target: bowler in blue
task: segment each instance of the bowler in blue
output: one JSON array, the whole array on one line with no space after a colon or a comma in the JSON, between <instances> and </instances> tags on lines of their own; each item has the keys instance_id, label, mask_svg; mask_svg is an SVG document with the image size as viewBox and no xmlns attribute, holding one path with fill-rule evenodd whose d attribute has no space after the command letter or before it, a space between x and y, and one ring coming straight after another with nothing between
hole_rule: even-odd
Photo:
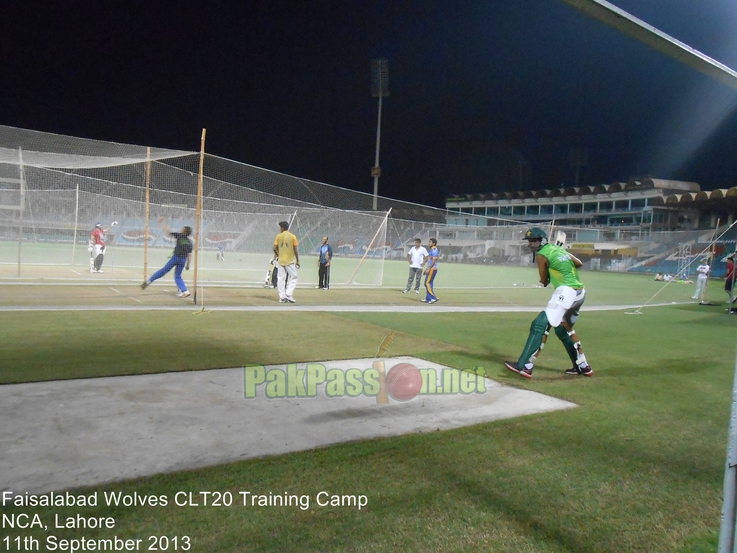
<instances>
[{"instance_id":1,"label":"bowler in blue","mask_svg":"<svg viewBox=\"0 0 737 553\"><path fill-rule=\"evenodd\" d=\"M431 304L435 303L439 300L434 291L434 280L437 273L438 260L440 253L437 247L437 240L433 238L429 238L430 246L426 267L424 271L425 277L425 282L426 298L421 301Z\"/></svg>"}]
</instances>

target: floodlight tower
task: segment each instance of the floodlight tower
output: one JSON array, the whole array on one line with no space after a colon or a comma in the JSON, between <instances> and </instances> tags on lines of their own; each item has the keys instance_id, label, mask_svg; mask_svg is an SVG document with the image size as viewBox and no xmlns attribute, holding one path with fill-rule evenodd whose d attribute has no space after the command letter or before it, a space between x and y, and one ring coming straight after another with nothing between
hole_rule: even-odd
<instances>
[{"instance_id":1,"label":"floodlight tower","mask_svg":"<svg viewBox=\"0 0 737 553\"><path fill-rule=\"evenodd\" d=\"M378 97L378 115L376 141L375 163L371 173L374 179L373 198L373 210L377 210L378 194L378 180L381 173L379 161L381 125L382 101L382 97L389 97L388 80L388 60L384 58L371 60L372 92L372 97Z\"/></svg>"}]
</instances>

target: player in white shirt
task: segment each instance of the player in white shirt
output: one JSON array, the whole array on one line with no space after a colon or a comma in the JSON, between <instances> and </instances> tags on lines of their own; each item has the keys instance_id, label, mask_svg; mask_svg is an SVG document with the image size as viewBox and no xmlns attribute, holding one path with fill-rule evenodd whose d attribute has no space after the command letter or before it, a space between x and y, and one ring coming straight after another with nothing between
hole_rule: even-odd
<instances>
[{"instance_id":1,"label":"player in white shirt","mask_svg":"<svg viewBox=\"0 0 737 553\"><path fill-rule=\"evenodd\" d=\"M697 275L696 290L691 299L699 299L703 301L706 290L707 281L710 270L710 267L708 263L708 258L704 258L701 264L696 268Z\"/></svg>"},{"instance_id":2,"label":"player in white shirt","mask_svg":"<svg viewBox=\"0 0 737 553\"><path fill-rule=\"evenodd\" d=\"M408 293L411 291L413 279L415 281L415 293L419 295L419 289L422 277L423 268L428 256L428 252L421 244L421 239L417 237L414 241L415 245L408 252L407 257L410 267L409 272L409 276L406 287L403 293Z\"/></svg>"}]
</instances>

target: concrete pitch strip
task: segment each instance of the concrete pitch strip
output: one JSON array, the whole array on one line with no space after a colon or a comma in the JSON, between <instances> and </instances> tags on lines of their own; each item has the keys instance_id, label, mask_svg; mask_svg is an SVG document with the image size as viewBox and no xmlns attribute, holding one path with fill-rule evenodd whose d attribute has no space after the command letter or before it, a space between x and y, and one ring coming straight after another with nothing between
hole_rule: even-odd
<instances>
[{"instance_id":1,"label":"concrete pitch strip","mask_svg":"<svg viewBox=\"0 0 737 553\"><path fill-rule=\"evenodd\" d=\"M357 359L310 364L255 367L5 385L0 390L0 491L42 493L121 480L321 447L348 441L448 429L525 415L575 407L572 403L533 392L504 386L487 378L466 373L414 357L383 359L386 378L377 389L373 359ZM425 380L422 391L417 388L417 373ZM403 364L403 379L391 370Z\"/></svg>"}]
</instances>

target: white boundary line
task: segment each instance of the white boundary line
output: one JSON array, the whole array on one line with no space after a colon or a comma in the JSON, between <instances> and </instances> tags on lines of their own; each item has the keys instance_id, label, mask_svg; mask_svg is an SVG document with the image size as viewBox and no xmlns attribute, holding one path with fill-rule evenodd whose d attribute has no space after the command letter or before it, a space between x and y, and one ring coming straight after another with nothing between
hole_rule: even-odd
<instances>
[{"instance_id":1,"label":"white boundary line","mask_svg":"<svg viewBox=\"0 0 737 553\"><path fill-rule=\"evenodd\" d=\"M0 277L0 283L4 286L104 286L114 284L124 286L139 287L141 282L134 282L129 278L115 279L111 278L88 280L78 280L72 277L68 278L52 278L41 281L18 281L12 277ZM205 288L267 289L270 289L263 286L263 281L257 282L231 281L220 281L216 283L204 283ZM445 286L443 290L492 290L501 289L532 290L542 288L536 285L500 285L492 286ZM379 286L354 284L355 285L331 285L331 289L340 290L368 290L401 291L403 286ZM307 290L314 289L314 285L297 286L297 290Z\"/></svg>"},{"instance_id":2,"label":"white boundary line","mask_svg":"<svg viewBox=\"0 0 737 553\"><path fill-rule=\"evenodd\" d=\"M502 306L442 306L436 305L426 306L366 305L337 305L333 306L315 305L280 304L272 306L208 306L207 311L254 312L268 312L272 311L291 312L297 311L312 312L351 312L428 313L432 312L451 313L516 313L539 312L542 307ZM192 305L182 306L0 306L0 312L28 312L39 311L43 312L64 311L201 311L199 307ZM619 311L643 307L639 305L630 305L587 306L584 312L603 311ZM650 304L646 307L660 307L678 305L688 305L694 302L669 302L671 303Z\"/></svg>"}]
</instances>

